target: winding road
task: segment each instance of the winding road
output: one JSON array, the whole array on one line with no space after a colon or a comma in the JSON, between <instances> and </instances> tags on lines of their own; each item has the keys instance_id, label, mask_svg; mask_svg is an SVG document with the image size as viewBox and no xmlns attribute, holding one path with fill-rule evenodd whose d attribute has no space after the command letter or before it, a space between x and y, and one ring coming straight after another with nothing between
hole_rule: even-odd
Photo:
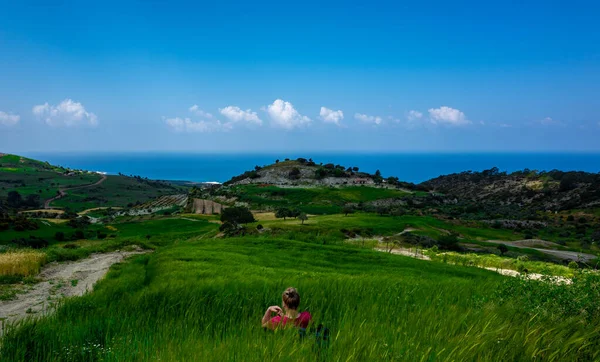
<instances>
[{"instance_id":1,"label":"winding road","mask_svg":"<svg viewBox=\"0 0 600 362\"><path fill-rule=\"evenodd\" d=\"M67 195L66 191L72 190L92 187L97 186L103 183L107 178L107 176L103 174L101 174L101 179L95 183L70 187L64 188L59 188L58 193L56 196L45 201L44 205L44 209L51 209L50 203L54 201L63 197Z\"/></svg>"}]
</instances>

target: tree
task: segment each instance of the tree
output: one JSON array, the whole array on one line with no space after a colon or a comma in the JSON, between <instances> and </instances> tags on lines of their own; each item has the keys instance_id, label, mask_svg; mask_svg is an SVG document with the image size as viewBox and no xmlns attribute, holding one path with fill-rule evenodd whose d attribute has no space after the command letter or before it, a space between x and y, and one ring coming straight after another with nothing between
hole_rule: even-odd
<instances>
[{"instance_id":1,"label":"tree","mask_svg":"<svg viewBox=\"0 0 600 362\"><path fill-rule=\"evenodd\" d=\"M352 166L352 170L355 172L358 172L359 171L359 167L355 167L357 166L353 167Z\"/></svg>"},{"instance_id":2,"label":"tree","mask_svg":"<svg viewBox=\"0 0 600 362\"><path fill-rule=\"evenodd\" d=\"M284 222L285 221L287 217L292 217L292 212L290 209L286 208L280 208L276 210L275 217L278 218L284 218Z\"/></svg>"},{"instance_id":3,"label":"tree","mask_svg":"<svg viewBox=\"0 0 600 362\"><path fill-rule=\"evenodd\" d=\"M22 198L19 192L15 191L9 191L7 195L7 205L10 207L14 208L18 208L21 206L22 202Z\"/></svg>"},{"instance_id":4,"label":"tree","mask_svg":"<svg viewBox=\"0 0 600 362\"><path fill-rule=\"evenodd\" d=\"M353 214L355 212L355 208L351 205L348 204L344 206L342 211L346 217L349 214Z\"/></svg>"},{"instance_id":5,"label":"tree","mask_svg":"<svg viewBox=\"0 0 600 362\"><path fill-rule=\"evenodd\" d=\"M451 250L457 250L458 248L458 235L454 233L443 235L438 239L438 244L440 248L440 249Z\"/></svg>"},{"instance_id":6,"label":"tree","mask_svg":"<svg viewBox=\"0 0 600 362\"><path fill-rule=\"evenodd\" d=\"M221 215L220 219L223 223L227 222L241 224L254 222L255 220L253 215L251 211L246 207L231 207L223 209Z\"/></svg>"},{"instance_id":7,"label":"tree","mask_svg":"<svg viewBox=\"0 0 600 362\"><path fill-rule=\"evenodd\" d=\"M318 179L322 179L326 177L328 173L324 168L320 168L315 171L315 178Z\"/></svg>"},{"instance_id":8,"label":"tree","mask_svg":"<svg viewBox=\"0 0 600 362\"><path fill-rule=\"evenodd\" d=\"M309 219L308 218L307 214L302 212L298 217L301 221L303 225L305 221Z\"/></svg>"},{"instance_id":9,"label":"tree","mask_svg":"<svg viewBox=\"0 0 600 362\"><path fill-rule=\"evenodd\" d=\"M568 174L564 176L563 177L560 183L559 189L562 193L563 192L569 191L577 187L576 179L575 175Z\"/></svg>"},{"instance_id":10,"label":"tree","mask_svg":"<svg viewBox=\"0 0 600 362\"><path fill-rule=\"evenodd\" d=\"M497 248L503 256L507 251L508 253L508 247L504 244L499 244Z\"/></svg>"}]
</instances>

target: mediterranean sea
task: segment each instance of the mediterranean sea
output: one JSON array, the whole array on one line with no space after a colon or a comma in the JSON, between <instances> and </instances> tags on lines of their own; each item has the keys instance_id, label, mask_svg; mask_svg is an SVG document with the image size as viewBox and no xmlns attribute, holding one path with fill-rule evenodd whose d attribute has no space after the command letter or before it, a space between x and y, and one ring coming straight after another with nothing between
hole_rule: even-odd
<instances>
[{"instance_id":1,"label":"mediterranean sea","mask_svg":"<svg viewBox=\"0 0 600 362\"><path fill-rule=\"evenodd\" d=\"M585 171L595 173L600 172L600 153L385 153L326 153L322 152L253 154L249 153L239 154L219 153L215 154L159 152L137 153L23 153L24 156L71 168L104 172L111 174L137 175L151 179L170 180L182 180L200 182L224 182L236 175L252 169L257 165L262 166L287 158L294 159L299 157L310 158L317 162L340 164L346 167L351 166L370 173L380 170L384 177L397 176L400 180L417 183L442 175L467 171L480 171L494 167L510 172L527 168L532 170L547 171L554 169L566 171Z\"/></svg>"}]
</instances>

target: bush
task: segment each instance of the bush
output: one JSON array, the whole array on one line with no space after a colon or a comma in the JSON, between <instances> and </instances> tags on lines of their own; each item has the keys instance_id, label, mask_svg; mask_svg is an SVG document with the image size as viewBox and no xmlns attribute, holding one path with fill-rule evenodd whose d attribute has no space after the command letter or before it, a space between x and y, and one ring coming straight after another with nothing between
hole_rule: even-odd
<instances>
[{"instance_id":1,"label":"bush","mask_svg":"<svg viewBox=\"0 0 600 362\"><path fill-rule=\"evenodd\" d=\"M449 234L443 235L438 238L437 243L440 249L449 250L458 250L458 235L454 233Z\"/></svg>"},{"instance_id":2,"label":"bush","mask_svg":"<svg viewBox=\"0 0 600 362\"><path fill-rule=\"evenodd\" d=\"M502 255L509 251L508 247L504 244L499 244L497 248L498 248L498 249Z\"/></svg>"},{"instance_id":3,"label":"bush","mask_svg":"<svg viewBox=\"0 0 600 362\"><path fill-rule=\"evenodd\" d=\"M295 180L300 178L301 173L299 168L295 167L289 172L288 177L291 179Z\"/></svg>"},{"instance_id":4,"label":"bush","mask_svg":"<svg viewBox=\"0 0 600 362\"><path fill-rule=\"evenodd\" d=\"M579 268L578 264L574 261L572 261L568 263L568 266L569 268L574 270Z\"/></svg>"},{"instance_id":5,"label":"bush","mask_svg":"<svg viewBox=\"0 0 600 362\"><path fill-rule=\"evenodd\" d=\"M227 222L241 224L254 222L255 220L253 215L250 210L246 207L233 207L229 208L226 208L222 211L220 219L223 223Z\"/></svg>"},{"instance_id":6,"label":"bush","mask_svg":"<svg viewBox=\"0 0 600 362\"><path fill-rule=\"evenodd\" d=\"M257 230L262 230L264 228L262 224L258 224L256 227Z\"/></svg>"},{"instance_id":7,"label":"bush","mask_svg":"<svg viewBox=\"0 0 600 362\"><path fill-rule=\"evenodd\" d=\"M34 236L31 236L27 239L23 238L19 239L14 239L13 242L14 243L20 246L25 247L29 247L35 249L39 249L44 248L48 246L48 242L44 239L39 238Z\"/></svg>"},{"instance_id":8,"label":"bush","mask_svg":"<svg viewBox=\"0 0 600 362\"><path fill-rule=\"evenodd\" d=\"M55 233L55 237L54 237L56 241L63 241L65 240L65 236L64 232L60 232L60 231Z\"/></svg>"}]
</instances>

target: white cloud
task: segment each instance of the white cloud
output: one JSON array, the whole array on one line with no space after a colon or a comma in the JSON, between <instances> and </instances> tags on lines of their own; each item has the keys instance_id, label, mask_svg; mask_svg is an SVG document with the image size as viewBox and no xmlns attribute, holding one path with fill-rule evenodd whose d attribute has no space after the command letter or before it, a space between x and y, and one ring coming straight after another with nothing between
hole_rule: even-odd
<instances>
[{"instance_id":1,"label":"white cloud","mask_svg":"<svg viewBox=\"0 0 600 362\"><path fill-rule=\"evenodd\" d=\"M544 126L552 126L563 125L563 122L559 121L560 120L555 120L550 117L545 117L545 118L538 121L537 123L538 123Z\"/></svg>"},{"instance_id":2,"label":"white cloud","mask_svg":"<svg viewBox=\"0 0 600 362\"><path fill-rule=\"evenodd\" d=\"M413 122L422 119L423 115L424 114L420 112L415 110L410 110L407 114L406 116L407 120Z\"/></svg>"},{"instance_id":3,"label":"white cloud","mask_svg":"<svg viewBox=\"0 0 600 362\"><path fill-rule=\"evenodd\" d=\"M88 123L91 126L96 126L98 122L97 116L93 113L87 111L83 105L70 99L66 99L56 106L47 104L37 105L33 107L32 111L34 115L41 119L51 126L75 126Z\"/></svg>"},{"instance_id":4,"label":"white cloud","mask_svg":"<svg viewBox=\"0 0 600 362\"><path fill-rule=\"evenodd\" d=\"M321 107L320 112L320 117L324 122L329 123L333 123L339 126L340 125L340 121L344 119L343 111L341 110L334 111L325 107Z\"/></svg>"},{"instance_id":5,"label":"white cloud","mask_svg":"<svg viewBox=\"0 0 600 362\"><path fill-rule=\"evenodd\" d=\"M454 126L463 126L471 123L466 117L464 113L457 109L455 109L445 106L435 109L430 109L428 110L431 122L435 124L446 124Z\"/></svg>"},{"instance_id":6,"label":"white cloud","mask_svg":"<svg viewBox=\"0 0 600 362\"><path fill-rule=\"evenodd\" d=\"M354 117L358 120L367 123L373 123L376 125L380 125L382 121L382 118L378 116L370 116L365 114L355 113Z\"/></svg>"},{"instance_id":7,"label":"white cloud","mask_svg":"<svg viewBox=\"0 0 600 362\"><path fill-rule=\"evenodd\" d=\"M278 99L266 107L266 110L272 120L274 125L287 129L291 129L304 126L309 124L313 121L309 118L300 114L293 106L290 102L285 101Z\"/></svg>"},{"instance_id":8,"label":"white cloud","mask_svg":"<svg viewBox=\"0 0 600 362\"><path fill-rule=\"evenodd\" d=\"M214 121L193 121L189 118L179 118L181 117L169 118L163 117L164 122L172 129L177 132L187 132L191 133L196 132L204 133L220 131L227 131L232 129L232 122L223 123L218 120Z\"/></svg>"},{"instance_id":9,"label":"white cloud","mask_svg":"<svg viewBox=\"0 0 600 362\"><path fill-rule=\"evenodd\" d=\"M195 104L188 109L188 110L195 115L204 118L209 119L213 119L213 115L210 113L206 112L201 109L200 109L198 105Z\"/></svg>"},{"instance_id":10,"label":"white cloud","mask_svg":"<svg viewBox=\"0 0 600 362\"><path fill-rule=\"evenodd\" d=\"M12 126L17 124L20 120L20 116L18 115L11 114L0 111L0 125L8 126Z\"/></svg>"},{"instance_id":11,"label":"white cloud","mask_svg":"<svg viewBox=\"0 0 600 362\"><path fill-rule=\"evenodd\" d=\"M258 125L262 125L262 120L258 117L257 113L249 109L245 111L236 106L228 106L224 108L219 110L221 114L233 122L247 122Z\"/></svg>"}]
</instances>

